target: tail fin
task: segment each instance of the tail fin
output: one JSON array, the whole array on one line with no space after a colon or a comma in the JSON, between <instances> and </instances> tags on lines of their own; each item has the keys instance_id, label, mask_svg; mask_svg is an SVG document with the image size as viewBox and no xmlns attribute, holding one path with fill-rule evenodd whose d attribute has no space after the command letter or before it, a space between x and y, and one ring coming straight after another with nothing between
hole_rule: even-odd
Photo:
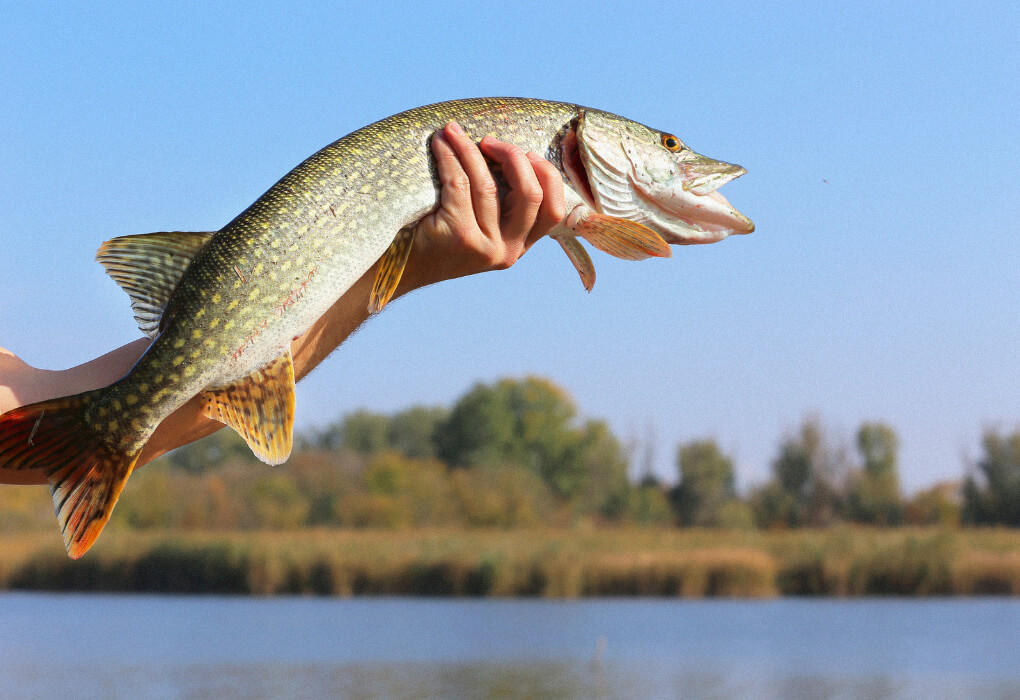
<instances>
[{"instance_id":1,"label":"tail fin","mask_svg":"<svg viewBox=\"0 0 1020 700\"><path fill-rule=\"evenodd\" d=\"M109 446L84 421L84 408L93 393L86 393L23 406L0 415L0 463L10 469L40 469L46 474L66 548L71 558L77 559L91 547L106 523L140 452L127 453Z\"/></svg>"}]
</instances>

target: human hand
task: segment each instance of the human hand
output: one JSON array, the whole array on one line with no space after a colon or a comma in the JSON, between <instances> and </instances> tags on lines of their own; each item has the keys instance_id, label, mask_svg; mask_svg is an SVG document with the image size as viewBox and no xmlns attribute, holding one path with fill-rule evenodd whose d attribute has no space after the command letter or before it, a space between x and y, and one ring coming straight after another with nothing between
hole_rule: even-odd
<instances>
[{"instance_id":1,"label":"human hand","mask_svg":"<svg viewBox=\"0 0 1020 700\"><path fill-rule=\"evenodd\" d=\"M436 282L485 271L509 268L540 238L549 232L566 215L562 178L556 167L536 153L524 153L519 147L486 136L477 147L458 124L451 122L433 137L432 147L442 188L439 208L422 219L417 228L413 248L401 281L401 292ZM498 164L510 189L501 200L485 157Z\"/></svg>"}]
</instances>

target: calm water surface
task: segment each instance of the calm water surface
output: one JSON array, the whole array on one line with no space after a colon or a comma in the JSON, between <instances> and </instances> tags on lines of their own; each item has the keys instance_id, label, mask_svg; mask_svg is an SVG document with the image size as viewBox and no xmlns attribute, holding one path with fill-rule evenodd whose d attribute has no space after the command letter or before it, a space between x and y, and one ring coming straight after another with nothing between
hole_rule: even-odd
<instances>
[{"instance_id":1,"label":"calm water surface","mask_svg":"<svg viewBox=\"0 0 1020 700\"><path fill-rule=\"evenodd\" d=\"M1003 599L959 600L834 600L716 601L632 600L561 601L184 597L0 593L0 698L465 698L1020 698L1020 601Z\"/></svg>"}]
</instances>

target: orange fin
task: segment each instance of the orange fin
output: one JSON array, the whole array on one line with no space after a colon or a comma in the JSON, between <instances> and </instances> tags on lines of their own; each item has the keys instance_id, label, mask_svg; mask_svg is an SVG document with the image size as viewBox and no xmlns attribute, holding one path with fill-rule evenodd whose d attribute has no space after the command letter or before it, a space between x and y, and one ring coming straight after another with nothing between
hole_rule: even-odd
<instances>
[{"instance_id":1,"label":"orange fin","mask_svg":"<svg viewBox=\"0 0 1020 700\"><path fill-rule=\"evenodd\" d=\"M127 292L131 299L131 305L140 328L148 337L154 337L158 329L160 319L171 293L196 254L200 251L214 234L207 232L160 232L118 237L104 242L97 252L96 259L119 286Z\"/></svg>"},{"instance_id":2,"label":"orange fin","mask_svg":"<svg viewBox=\"0 0 1020 700\"><path fill-rule=\"evenodd\" d=\"M577 271L586 290L590 292L594 286L596 275L593 262L587 252L575 236L552 236L560 245Z\"/></svg>"},{"instance_id":3,"label":"orange fin","mask_svg":"<svg viewBox=\"0 0 1020 700\"><path fill-rule=\"evenodd\" d=\"M416 224L401 229L397 234L389 247L382 257L371 295L369 307L369 312L375 314L382 310L392 297L398 285L407 262L413 242Z\"/></svg>"},{"instance_id":4,"label":"orange fin","mask_svg":"<svg viewBox=\"0 0 1020 700\"><path fill-rule=\"evenodd\" d=\"M627 260L641 260L650 257L672 257L672 251L668 244L653 230L639 223L629 220L598 213L587 209L579 214L576 209L567 219L566 225L596 248L615 257Z\"/></svg>"},{"instance_id":5,"label":"orange fin","mask_svg":"<svg viewBox=\"0 0 1020 700\"><path fill-rule=\"evenodd\" d=\"M287 460L292 450L295 401L295 379L290 349L267 365L234 384L201 392L205 402L202 410L204 415L230 426L242 436L257 457L268 464L279 464Z\"/></svg>"},{"instance_id":6,"label":"orange fin","mask_svg":"<svg viewBox=\"0 0 1020 700\"><path fill-rule=\"evenodd\" d=\"M78 559L91 547L107 522L141 450L130 453L116 450L105 443L84 423L84 409L93 392L18 407L0 416L0 464L10 469L40 469L46 474L66 549L71 558Z\"/></svg>"}]
</instances>

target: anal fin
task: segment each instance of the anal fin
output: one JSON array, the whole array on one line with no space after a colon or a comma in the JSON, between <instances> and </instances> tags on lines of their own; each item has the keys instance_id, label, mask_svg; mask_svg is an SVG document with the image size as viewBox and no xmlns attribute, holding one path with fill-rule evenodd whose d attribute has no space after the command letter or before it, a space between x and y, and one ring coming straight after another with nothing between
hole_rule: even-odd
<instances>
[{"instance_id":1,"label":"anal fin","mask_svg":"<svg viewBox=\"0 0 1020 700\"><path fill-rule=\"evenodd\" d=\"M295 401L295 380L291 353L289 349L273 361L234 384L201 392L204 399L203 414L230 426L242 436L257 457L268 464L279 464L287 460L292 450Z\"/></svg>"},{"instance_id":2,"label":"anal fin","mask_svg":"<svg viewBox=\"0 0 1020 700\"><path fill-rule=\"evenodd\" d=\"M382 257L379 266L370 299L369 312L374 314L382 310L395 293L408 259L413 242L416 224L400 229L389 247Z\"/></svg>"}]
</instances>

